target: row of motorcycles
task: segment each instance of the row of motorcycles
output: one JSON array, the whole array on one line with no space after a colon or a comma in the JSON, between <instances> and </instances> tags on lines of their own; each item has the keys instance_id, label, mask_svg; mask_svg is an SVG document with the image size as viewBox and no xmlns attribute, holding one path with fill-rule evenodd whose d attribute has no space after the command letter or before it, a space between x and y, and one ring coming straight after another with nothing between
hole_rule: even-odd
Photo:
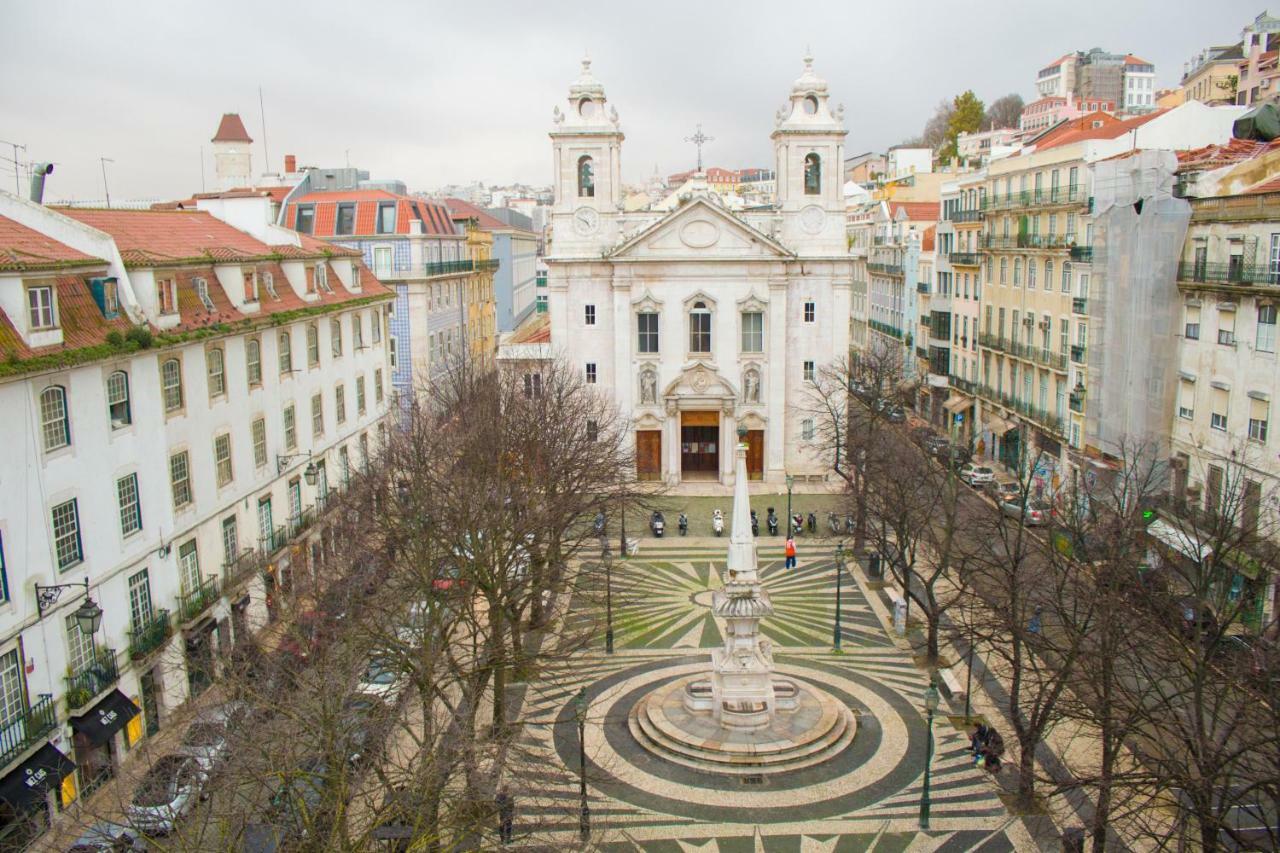
<instances>
[{"instance_id":1,"label":"row of motorcycles","mask_svg":"<svg viewBox=\"0 0 1280 853\"><path fill-rule=\"evenodd\" d=\"M806 518L802 513L795 513L791 519L791 533L792 537L801 535L806 526L810 535L816 535L818 525L816 513L809 512ZM854 523L852 515L844 515L843 522L835 512L828 512L828 525L832 536L839 536L842 530L847 535L852 535L854 531ZM665 517L661 511L653 511L650 520L650 531L656 537L663 537L665 532ZM722 536L725 529L725 521L723 511L716 507L712 516L712 529L716 537ZM766 523L769 535L776 536L779 531L779 519L773 507L768 507L767 512ZM681 536L686 536L688 532L688 515L682 511L678 517L678 531ZM756 536L760 534L758 514L753 508L750 513L752 533ZM603 518L597 518L597 533L603 528Z\"/></svg>"}]
</instances>

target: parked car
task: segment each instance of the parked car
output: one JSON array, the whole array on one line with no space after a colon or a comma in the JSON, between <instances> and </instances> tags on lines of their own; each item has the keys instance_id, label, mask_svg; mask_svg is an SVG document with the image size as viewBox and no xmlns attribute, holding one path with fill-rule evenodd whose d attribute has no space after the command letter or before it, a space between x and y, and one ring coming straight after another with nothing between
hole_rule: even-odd
<instances>
[{"instance_id":1,"label":"parked car","mask_svg":"<svg viewBox=\"0 0 1280 853\"><path fill-rule=\"evenodd\" d=\"M990 467L969 462L962 467L959 474L960 479L971 487L980 488L995 481L995 471Z\"/></svg>"},{"instance_id":2,"label":"parked car","mask_svg":"<svg viewBox=\"0 0 1280 853\"><path fill-rule=\"evenodd\" d=\"M899 405L892 405L885 410L885 414L886 420L890 423L904 423L906 420L905 410Z\"/></svg>"},{"instance_id":3,"label":"parked car","mask_svg":"<svg viewBox=\"0 0 1280 853\"><path fill-rule=\"evenodd\" d=\"M1048 523L1050 514L1047 507L1031 502L1024 502L1022 498L1019 496L1001 501L1001 509L1005 516L1013 518L1021 518L1025 526L1041 526Z\"/></svg>"},{"instance_id":4,"label":"parked car","mask_svg":"<svg viewBox=\"0 0 1280 853\"><path fill-rule=\"evenodd\" d=\"M942 449L949 447L950 443L946 438L936 435L932 435L924 440L922 447L929 455L938 457Z\"/></svg>"},{"instance_id":5,"label":"parked car","mask_svg":"<svg viewBox=\"0 0 1280 853\"><path fill-rule=\"evenodd\" d=\"M145 850L146 847L138 832L131 827L108 821L99 821L86 828L68 850L68 853L96 853L100 851L118 851Z\"/></svg>"},{"instance_id":6,"label":"parked car","mask_svg":"<svg viewBox=\"0 0 1280 853\"><path fill-rule=\"evenodd\" d=\"M938 453L938 458L944 465L949 464L954 470L960 470L971 461L972 456L968 449L962 446L954 445L943 449Z\"/></svg>"},{"instance_id":7,"label":"parked car","mask_svg":"<svg viewBox=\"0 0 1280 853\"><path fill-rule=\"evenodd\" d=\"M206 777L196 759L186 755L170 754L157 760L136 788L126 812L129 825L148 835L164 835L173 831L178 820L189 812L198 800Z\"/></svg>"},{"instance_id":8,"label":"parked car","mask_svg":"<svg viewBox=\"0 0 1280 853\"><path fill-rule=\"evenodd\" d=\"M206 709L198 714L189 726L179 747L175 750L176 754L193 757L200 763L202 771L207 775L218 769L229 756L231 749L231 732L250 717L250 705L241 701L232 701Z\"/></svg>"},{"instance_id":9,"label":"parked car","mask_svg":"<svg viewBox=\"0 0 1280 853\"><path fill-rule=\"evenodd\" d=\"M395 670L388 661L376 658L371 660L359 678L356 688L357 693L379 699L390 706L395 705L404 689L405 683L400 673Z\"/></svg>"},{"instance_id":10,"label":"parked car","mask_svg":"<svg viewBox=\"0 0 1280 853\"><path fill-rule=\"evenodd\" d=\"M1008 500L1020 499L1021 493L1021 486L1015 482L1004 482L994 481L988 485L991 496L999 503L1003 503Z\"/></svg>"}]
</instances>

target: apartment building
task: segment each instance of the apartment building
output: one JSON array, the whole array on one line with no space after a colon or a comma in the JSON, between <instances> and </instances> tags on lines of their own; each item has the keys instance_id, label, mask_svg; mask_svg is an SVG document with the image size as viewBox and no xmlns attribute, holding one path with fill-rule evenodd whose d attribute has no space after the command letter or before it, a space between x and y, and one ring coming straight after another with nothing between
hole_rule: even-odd
<instances>
[{"instance_id":1,"label":"apartment building","mask_svg":"<svg viewBox=\"0 0 1280 853\"><path fill-rule=\"evenodd\" d=\"M924 235L938 220L938 203L925 201L902 202L881 200L870 204L868 219L870 238L866 261L868 346L883 348L901 348L904 377L921 376L921 365L916 361L922 351L927 359L928 350L921 333L920 284L923 258L923 271L931 275L934 247L925 248ZM858 275L855 263L855 282Z\"/></svg>"},{"instance_id":2,"label":"apartment building","mask_svg":"<svg viewBox=\"0 0 1280 853\"><path fill-rule=\"evenodd\" d=\"M541 244L540 238L529 219L516 211L503 209L485 209L456 198L447 198L443 202L456 224L465 221L474 221L478 228L490 235L492 246L490 257L494 262L490 280L494 292L496 333L510 332L535 310L536 270Z\"/></svg>"},{"instance_id":3,"label":"apartment building","mask_svg":"<svg viewBox=\"0 0 1280 853\"><path fill-rule=\"evenodd\" d=\"M407 402L412 394L426 391L453 358L466 352L466 292L477 266L468 256L467 237L443 205L381 189L317 190L307 180L290 195L282 211L279 224L331 244L358 250L366 266L396 294L390 321L391 388Z\"/></svg>"},{"instance_id":4,"label":"apartment building","mask_svg":"<svg viewBox=\"0 0 1280 853\"><path fill-rule=\"evenodd\" d=\"M15 787L19 811L2 817L23 837L41 831L51 805L64 806L111 774L122 757L216 676L219 657L275 617L281 597L309 582L325 556L323 519L343 485L377 451L388 399L386 312L392 297L353 252L293 234L269 245L203 212L51 209L0 192L0 344L6 352L0 383L8 455L0 511L0 787Z\"/></svg>"},{"instance_id":5,"label":"apartment building","mask_svg":"<svg viewBox=\"0 0 1280 853\"><path fill-rule=\"evenodd\" d=\"M974 434L975 388L978 377L978 319L979 315L982 213L981 201L985 194L985 171L962 174L942 186L941 217L937 226L936 274L929 300L931 339L930 343L929 396L920 413L941 430L954 430L958 440L970 445Z\"/></svg>"}]
</instances>

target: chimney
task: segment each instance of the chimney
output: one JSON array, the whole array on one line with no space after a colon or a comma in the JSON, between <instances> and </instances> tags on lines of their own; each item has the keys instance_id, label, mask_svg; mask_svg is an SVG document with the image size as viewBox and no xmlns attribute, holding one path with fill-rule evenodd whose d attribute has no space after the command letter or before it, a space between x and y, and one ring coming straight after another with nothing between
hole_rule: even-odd
<instances>
[{"instance_id":1,"label":"chimney","mask_svg":"<svg viewBox=\"0 0 1280 853\"><path fill-rule=\"evenodd\" d=\"M46 176L52 173L54 168L52 163L43 162L35 164L31 175L30 188L30 200L37 204L42 204L45 180Z\"/></svg>"},{"instance_id":2,"label":"chimney","mask_svg":"<svg viewBox=\"0 0 1280 853\"><path fill-rule=\"evenodd\" d=\"M286 174L291 174L297 171L296 165L297 163L295 154L286 154L284 158L284 168Z\"/></svg>"}]
</instances>

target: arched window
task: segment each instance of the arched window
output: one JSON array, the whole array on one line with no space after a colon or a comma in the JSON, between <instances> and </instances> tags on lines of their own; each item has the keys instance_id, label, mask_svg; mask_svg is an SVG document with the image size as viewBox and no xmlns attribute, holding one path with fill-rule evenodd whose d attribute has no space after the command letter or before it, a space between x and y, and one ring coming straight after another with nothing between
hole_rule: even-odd
<instances>
[{"instance_id":1,"label":"arched window","mask_svg":"<svg viewBox=\"0 0 1280 853\"><path fill-rule=\"evenodd\" d=\"M815 153L805 155L804 164L804 191L806 195L817 195L821 193L821 160L819 155Z\"/></svg>"},{"instance_id":2,"label":"arched window","mask_svg":"<svg viewBox=\"0 0 1280 853\"><path fill-rule=\"evenodd\" d=\"M691 353L711 353L711 313L704 302L699 301L695 303L690 312L689 328L690 332L690 344L689 348Z\"/></svg>"},{"instance_id":3,"label":"arched window","mask_svg":"<svg viewBox=\"0 0 1280 853\"><path fill-rule=\"evenodd\" d=\"M579 158L577 166L578 197L594 197L594 170L593 159L588 155L584 155Z\"/></svg>"},{"instance_id":4,"label":"arched window","mask_svg":"<svg viewBox=\"0 0 1280 853\"><path fill-rule=\"evenodd\" d=\"M261 384L262 378L260 351L260 344L257 338L252 338L247 341L246 348L246 359L247 381L250 386L256 386Z\"/></svg>"},{"instance_id":5,"label":"arched window","mask_svg":"<svg viewBox=\"0 0 1280 853\"><path fill-rule=\"evenodd\" d=\"M50 452L70 445L69 423L67 411L65 389L60 386L50 386L40 394L40 406L42 433L45 452Z\"/></svg>"},{"instance_id":6,"label":"arched window","mask_svg":"<svg viewBox=\"0 0 1280 853\"><path fill-rule=\"evenodd\" d=\"M319 352L318 327L315 323L309 323L306 328L306 340L308 367L314 367L318 365L320 357Z\"/></svg>"},{"instance_id":7,"label":"arched window","mask_svg":"<svg viewBox=\"0 0 1280 853\"><path fill-rule=\"evenodd\" d=\"M124 427L131 423L131 412L128 374L123 371L115 371L107 377L107 398L110 422L113 429Z\"/></svg>"},{"instance_id":8,"label":"arched window","mask_svg":"<svg viewBox=\"0 0 1280 853\"><path fill-rule=\"evenodd\" d=\"M341 324L338 318L332 318L330 324L330 331L332 354L335 357L341 357L343 349Z\"/></svg>"},{"instance_id":9,"label":"arched window","mask_svg":"<svg viewBox=\"0 0 1280 853\"><path fill-rule=\"evenodd\" d=\"M278 355L279 365L279 371L281 375L292 374L292 366L291 337L289 333L281 331L278 336L278 343L279 351Z\"/></svg>"},{"instance_id":10,"label":"arched window","mask_svg":"<svg viewBox=\"0 0 1280 853\"><path fill-rule=\"evenodd\" d=\"M180 409L183 404L183 394L180 362L176 359L169 359L162 364L162 393L165 411L170 412Z\"/></svg>"},{"instance_id":11,"label":"arched window","mask_svg":"<svg viewBox=\"0 0 1280 853\"><path fill-rule=\"evenodd\" d=\"M210 396L222 396L225 392L225 379L223 350L219 347L213 347L207 351L206 355L209 392Z\"/></svg>"}]
</instances>

